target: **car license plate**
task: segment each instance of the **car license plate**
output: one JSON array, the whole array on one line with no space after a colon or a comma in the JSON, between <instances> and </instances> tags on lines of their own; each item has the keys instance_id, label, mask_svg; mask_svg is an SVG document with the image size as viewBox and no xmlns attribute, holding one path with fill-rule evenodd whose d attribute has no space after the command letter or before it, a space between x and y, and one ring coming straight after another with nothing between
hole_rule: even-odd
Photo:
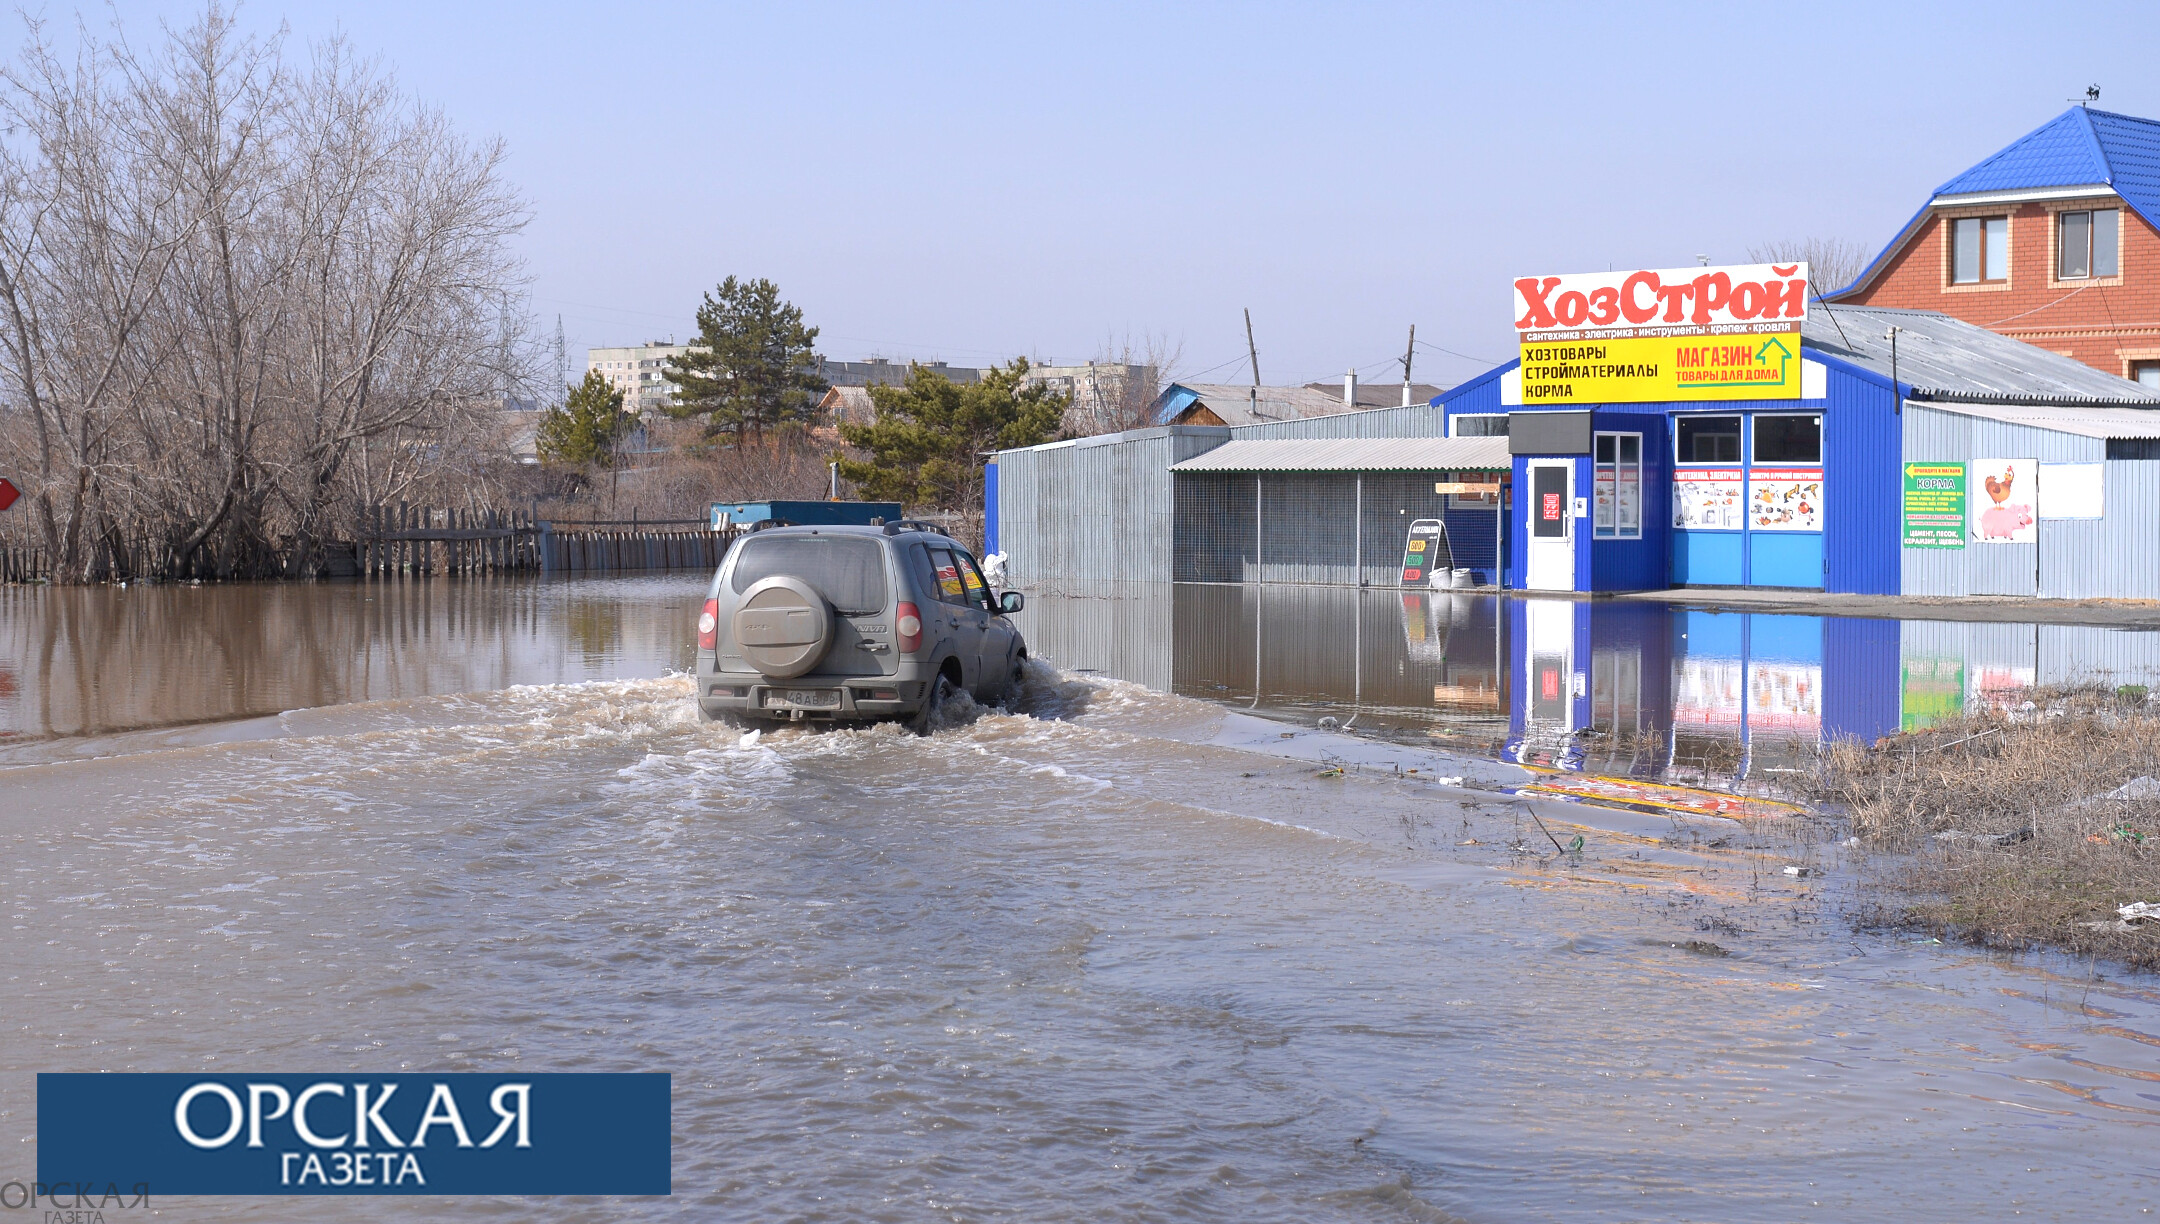
<instances>
[{"instance_id":1,"label":"car license plate","mask_svg":"<svg viewBox=\"0 0 2160 1224\"><path fill-rule=\"evenodd\" d=\"M774 704L815 708L837 708L840 704L840 692L835 689L789 689L775 695L778 699Z\"/></svg>"}]
</instances>

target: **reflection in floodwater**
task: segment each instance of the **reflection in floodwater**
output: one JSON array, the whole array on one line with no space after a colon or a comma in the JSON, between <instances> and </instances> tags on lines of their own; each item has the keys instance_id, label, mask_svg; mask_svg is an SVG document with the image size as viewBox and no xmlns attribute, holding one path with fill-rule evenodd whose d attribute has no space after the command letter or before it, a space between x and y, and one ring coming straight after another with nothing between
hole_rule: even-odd
<instances>
[{"instance_id":1,"label":"reflection in floodwater","mask_svg":"<svg viewBox=\"0 0 2160 1224\"><path fill-rule=\"evenodd\" d=\"M1355 731L1390 738L1421 738L1531 766L1731 786L1774 787L1780 774L1799 771L1826 738L1872 739L1928 723L1977 704L2010 701L2031 685L2090 681L2151 685L2160 674L2160 632L2102 627L1850 618L1712 611L1665 604L1334 587L1175 584L1122 590L1100 598L1044 596L1031 601L1022 626L1037 653L1064 666L1098 671L1184 695L1313 719L1328 717Z\"/></svg>"},{"instance_id":2,"label":"reflection in floodwater","mask_svg":"<svg viewBox=\"0 0 2160 1224\"><path fill-rule=\"evenodd\" d=\"M261 717L295 709L538 684L653 675L690 664L696 604L706 576L693 573L577 581L534 579L69 587L0 587L0 747ZM31 755L62 749L32 746Z\"/></svg>"}]
</instances>

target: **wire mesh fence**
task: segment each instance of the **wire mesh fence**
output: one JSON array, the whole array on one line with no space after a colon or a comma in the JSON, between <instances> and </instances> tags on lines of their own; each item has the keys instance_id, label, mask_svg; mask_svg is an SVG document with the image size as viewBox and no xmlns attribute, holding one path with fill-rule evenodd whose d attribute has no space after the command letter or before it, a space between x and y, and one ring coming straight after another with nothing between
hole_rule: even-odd
<instances>
[{"instance_id":1,"label":"wire mesh fence","mask_svg":"<svg viewBox=\"0 0 2160 1224\"><path fill-rule=\"evenodd\" d=\"M1406 543L1413 523L1437 519L1445 528L1429 569L1432 585L1450 585L1458 571L1469 585L1496 585L1505 566L1501 495L1441 493L1434 486L1458 483L1455 473L1195 473L1176 474L1172 578L1181 582L1258 583L1393 586L1402 584Z\"/></svg>"}]
</instances>

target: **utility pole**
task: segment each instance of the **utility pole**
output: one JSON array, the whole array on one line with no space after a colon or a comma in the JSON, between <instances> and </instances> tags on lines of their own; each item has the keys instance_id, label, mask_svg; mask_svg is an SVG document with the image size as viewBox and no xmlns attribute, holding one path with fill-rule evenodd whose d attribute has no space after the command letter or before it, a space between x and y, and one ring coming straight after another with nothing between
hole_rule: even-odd
<instances>
[{"instance_id":1,"label":"utility pole","mask_svg":"<svg viewBox=\"0 0 2160 1224\"><path fill-rule=\"evenodd\" d=\"M1253 386L1251 394L1251 405L1253 413L1257 416L1257 405L1258 393L1261 385L1257 365L1257 353L1250 316L1249 307L1244 309L1245 324L1248 335L1248 346L1251 363Z\"/></svg>"},{"instance_id":2,"label":"utility pole","mask_svg":"<svg viewBox=\"0 0 2160 1224\"><path fill-rule=\"evenodd\" d=\"M557 324L552 353L554 363L555 385L549 402L554 403L553 396L560 396L567 393L567 351L562 316L558 314Z\"/></svg>"},{"instance_id":3,"label":"utility pole","mask_svg":"<svg viewBox=\"0 0 2160 1224\"><path fill-rule=\"evenodd\" d=\"M1415 341L1415 327L1413 322L1409 329L1408 343L1403 361L1404 370L1401 407L1409 407L1412 402L1411 380Z\"/></svg>"}]
</instances>

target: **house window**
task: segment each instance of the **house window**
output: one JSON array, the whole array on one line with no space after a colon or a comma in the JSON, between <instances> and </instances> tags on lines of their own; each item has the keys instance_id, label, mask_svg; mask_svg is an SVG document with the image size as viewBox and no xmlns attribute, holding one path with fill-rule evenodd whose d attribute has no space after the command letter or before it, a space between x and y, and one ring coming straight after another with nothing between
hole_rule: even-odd
<instances>
[{"instance_id":1,"label":"house window","mask_svg":"<svg viewBox=\"0 0 2160 1224\"><path fill-rule=\"evenodd\" d=\"M2144 360L2131 362L2128 377L2141 385L2156 390L2160 390L2160 361Z\"/></svg>"},{"instance_id":2,"label":"house window","mask_svg":"<svg viewBox=\"0 0 2160 1224\"><path fill-rule=\"evenodd\" d=\"M2064 212L2058 214L2058 280L2081 279L2091 277L2112 277L2119 274L2120 211L2116 209Z\"/></svg>"},{"instance_id":3,"label":"house window","mask_svg":"<svg viewBox=\"0 0 2160 1224\"><path fill-rule=\"evenodd\" d=\"M1509 436L1509 422L1506 414L1463 414L1450 419L1451 436L1468 437Z\"/></svg>"},{"instance_id":4,"label":"house window","mask_svg":"<svg viewBox=\"0 0 2160 1224\"><path fill-rule=\"evenodd\" d=\"M1594 493L1593 534L1600 538L1639 538L1641 534L1641 479L1642 435L1638 433L1598 433L1594 439Z\"/></svg>"},{"instance_id":5,"label":"house window","mask_svg":"<svg viewBox=\"0 0 2160 1224\"><path fill-rule=\"evenodd\" d=\"M1998 283L2006 281L2009 273L2009 230L2007 217L1957 218L1952 223L1952 280L1953 284Z\"/></svg>"},{"instance_id":6,"label":"house window","mask_svg":"<svg viewBox=\"0 0 2160 1224\"><path fill-rule=\"evenodd\" d=\"M1759 464L1817 464L1821 462L1821 416L1793 415L1758 415L1754 422L1753 462Z\"/></svg>"},{"instance_id":7,"label":"house window","mask_svg":"<svg viewBox=\"0 0 2160 1224\"><path fill-rule=\"evenodd\" d=\"M1738 463L1740 458L1741 417L1735 416L1685 416L1677 418L1675 424L1676 458L1679 463Z\"/></svg>"}]
</instances>

